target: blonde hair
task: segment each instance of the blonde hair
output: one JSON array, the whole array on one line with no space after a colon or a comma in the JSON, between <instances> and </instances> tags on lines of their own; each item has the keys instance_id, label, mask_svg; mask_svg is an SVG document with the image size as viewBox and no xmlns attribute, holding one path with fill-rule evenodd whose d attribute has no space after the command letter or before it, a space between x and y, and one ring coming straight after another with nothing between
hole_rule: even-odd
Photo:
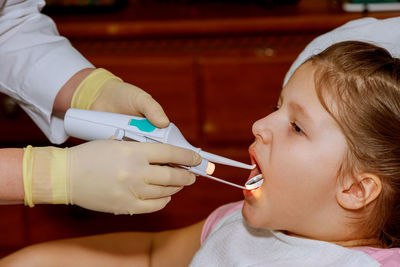
<instances>
[{"instance_id":1,"label":"blonde hair","mask_svg":"<svg viewBox=\"0 0 400 267\"><path fill-rule=\"evenodd\" d=\"M400 241L400 59L393 58L387 50L368 43L353 41L347 41L332 45L321 53L308 59L318 68L315 75L315 83L318 96L323 106L339 124L350 148L341 169L342 173L368 172L376 175L382 180L382 190L377 199L364 210L366 215L361 226L365 232L378 238L382 247L400 247Z\"/></svg>"}]
</instances>

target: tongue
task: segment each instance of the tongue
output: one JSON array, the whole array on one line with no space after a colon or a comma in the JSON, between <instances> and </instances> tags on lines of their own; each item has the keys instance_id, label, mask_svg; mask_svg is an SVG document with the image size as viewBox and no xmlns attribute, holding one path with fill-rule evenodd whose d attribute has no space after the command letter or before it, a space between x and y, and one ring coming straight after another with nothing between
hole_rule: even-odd
<instances>
[{"instance_id":1,"label":"tongue","mask_svg":"<svg viewBox=\"0 0 400 267\"><path fill-rule=\"evenodd\" d=\"M261 173L258 167L258 166L252 170L249 175L248 180L257 175Z\"/></svg>"}]
</instances>

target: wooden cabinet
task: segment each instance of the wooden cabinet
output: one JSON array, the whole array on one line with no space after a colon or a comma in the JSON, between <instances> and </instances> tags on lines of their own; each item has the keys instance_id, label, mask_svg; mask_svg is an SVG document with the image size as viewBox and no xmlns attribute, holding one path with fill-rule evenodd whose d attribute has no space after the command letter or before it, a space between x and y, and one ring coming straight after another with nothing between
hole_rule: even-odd
<instances>
[{"instance_id":1,"label":"wooden cabinet","mask_svg":"<svg viewBox=\"0 0 400 267\"><path fill-rule=\"evenodd\" d=\"M2 94L0 94L0 124L2 127L2 131L0 131L0 147L20 147L25 146L28 144L40 144L42 145L50 143L45 136L35 124L23 110L18 106L17 102L10 97Z\"/></svg>"},{"instance_id":2,"label":"wooden cabinet","mask_svg":"<svg viewBox=\"0 0 400 267\"><path fill-rule=\"evenodd\" d=\"M207 151L245 162L249 161L247 149L253 139L251 128L254 121L268 114L277 102L285 73L296 57L313 38L350 20L358 18L363 14L345 14L331 1L320 1L302 0L297 6L286 9L263 10L245 7L233 8L226 3L226 12L219 17L214 13L201 16L201 7L189 6L187 11L171 6L167 9L150 9L146 18L140 13L140 7L131 7L114 14L62 15L53 16L61 34L65 35L77 49L98 67L104 67L129 82L146 90L163 106L170 119L177 125L192 144ZM117 216L84 210L78 207L44 205L31 208L16 206L1 206L0 236L4 237L0 243L1 255L25 245L48 240L108 232L141 230L156 231L186 226L205 218L211 211L222 204L242 199L242 191L199 176L195 184L180 191L164 210L152 214L128 216ZM3 129L0 135L0 146L24 146L28 144L40 144L49 145L44 136L23 112L13 106L6 108L7 97L2 96L0 119ZM217 165L216 175L236 183L243 183L249 171ZM372 15L380 18L395 16L400 13L381 13ZM72 141L65 145L77 143Z\"/></svg>"},{"instance_id":3,"label":"wooden cabinet","mask_svg":"<svg viewBox=\"0 0 400 267\"><path fill-rule=\"evenodd\" d=\"M13 206L1 206L0 211L1 211L0 226L0 236L1 234L0 242L0 257L17 249L27 244L27 235L28 231L26 219L26 215L24 212L24 207L20 206Z\"/></svg>"},{"instance_id":4,"label":"wooden cabinet","mask_svg":"<svg viewBox=\"0 0 400 267\"><path fill-rule=\"evenodd\" d=\"M202 69L204 90L202 92L204 107L204 120L202 127L205 137L211 144L217 145L222 143L229 144L249 144L253 139L251 128L254 121L265 116L271 112L272 108L277 102L282 84L283 77L290 66L290 62L285 58L270 58L248 57L241 58L206 58L202 61Z\"/></svg>"}]
</instances>

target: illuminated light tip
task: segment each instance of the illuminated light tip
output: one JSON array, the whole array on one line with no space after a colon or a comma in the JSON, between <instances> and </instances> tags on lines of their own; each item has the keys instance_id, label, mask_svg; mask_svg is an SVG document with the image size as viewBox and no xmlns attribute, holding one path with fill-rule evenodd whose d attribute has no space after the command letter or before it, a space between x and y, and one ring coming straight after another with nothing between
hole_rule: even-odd
<instances>
[{"instance_id":1,"label":"illuminated light tip","mask_svg":"<svg viewBox=\"0 0 400 267\"><path fill-rule=\"evenodd\" d=\"M215 170L215 164L211 163L212 162L208 162L208 167L207 165L206 173L209 175L213 174Z\"/></svg>"}]
</instances>

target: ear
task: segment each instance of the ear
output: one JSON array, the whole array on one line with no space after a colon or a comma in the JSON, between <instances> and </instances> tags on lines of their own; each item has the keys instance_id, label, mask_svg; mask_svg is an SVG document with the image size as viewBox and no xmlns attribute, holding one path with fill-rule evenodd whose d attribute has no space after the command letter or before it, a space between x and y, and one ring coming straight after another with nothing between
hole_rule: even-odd
<instances>
[{"instance_id":1,"label":"ear","mask_svg":"<svg viewBox=\"0 0 400 267\"><path fill-rule=\"evenodd\" d=\"M380 193L382 188L381 179L377 176L373 174L369 173L363 173L355 177L346 177L344 182L339 187L336 194L336 198L340 206L346 209L352 210L356 210L362 208L366 206L373 201L378 197Z\"/></svg>"}]
</instances>

